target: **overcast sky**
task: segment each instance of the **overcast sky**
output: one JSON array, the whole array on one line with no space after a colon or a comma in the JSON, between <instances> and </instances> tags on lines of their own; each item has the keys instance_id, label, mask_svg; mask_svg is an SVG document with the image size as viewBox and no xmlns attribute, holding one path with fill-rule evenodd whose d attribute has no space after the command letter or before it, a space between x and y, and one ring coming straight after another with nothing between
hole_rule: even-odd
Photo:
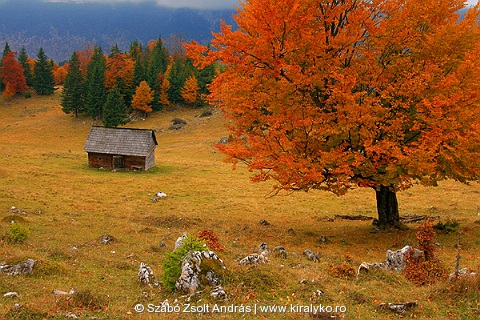
<instances>
[{"instance_id":1,"label":"overcast sky","mask_svg":"<svg viewBox=\"0 0 480 320\"><path fill-rule=\"evenodd\" d=\"M86 3L90 3L94 2L101 3L108 3L112 4L119 3L144 3L151 2L164 6L177 8L181 7L183 8L216 9L231 8L238 5L241 0L40 0L38 1L53 2L65 2ZM478 0L466 0L467 4L471 5L476 4ZM9 1L16 1L14 0L0 0L0 5Z\"/></svg>"},{"instance_id":2,"label":"overcast sky","mask_svg":"<svg viewBox=\"0 0 480 320\"><path fill-rule=\"evenodd\" d=\"M42 0L48 2L64 2L87 3L108 3L112 4L121 3L143 3L152 2L162 6L178 8L187 8L210 9L214 9L233 8L233 6L237 6L240 0Z\"/></svg>"}]
</instances>

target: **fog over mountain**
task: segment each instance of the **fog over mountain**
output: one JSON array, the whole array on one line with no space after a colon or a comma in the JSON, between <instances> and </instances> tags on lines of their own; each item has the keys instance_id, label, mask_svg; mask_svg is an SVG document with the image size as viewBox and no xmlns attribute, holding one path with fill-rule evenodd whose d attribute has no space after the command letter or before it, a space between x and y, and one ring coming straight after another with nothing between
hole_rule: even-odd
<instances>
[{"instance_id":1,"label":"fog over mountain","mask_svg":"<svg viewBox=\"0 0 480 320\"><path fill-rule=\"evenodd\" d=\"M73 51L85 48L88 45L98 44L104 48L104 52L108 52L111 45L116 44L123 50L127 50L130 43L135 39L145 44L152 39L156 39L160 36L167 41L172 36L180 36L187 40L194 39L206 45L212 38L211 31L218 31L221 18L228 24L234 24L232 16L235 12L234 7L223 9L207 9L175 8L160 6L154 1L88 1L80 3L73 1L57 1L51 2L19 0L11 1L0 0L0 50L7 41L12 49L18 51L24 46L31 57L35 58L38 47L43 47L48 57L58 62L69 59Z\"/></svg>"}]
</instances>

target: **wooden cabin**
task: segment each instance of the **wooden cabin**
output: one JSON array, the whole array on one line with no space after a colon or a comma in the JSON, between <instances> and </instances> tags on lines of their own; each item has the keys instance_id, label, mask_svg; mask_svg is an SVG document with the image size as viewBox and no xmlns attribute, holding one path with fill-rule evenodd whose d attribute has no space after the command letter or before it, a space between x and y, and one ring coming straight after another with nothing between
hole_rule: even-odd
<instances>
[{"instance_id":1,"label":"wooden cabin","mask_svg":"<svg viewBox=\"0 0 480 320\"><path fill-rule=\"evenodd\" d=\"M157 142L154 130L126 128L108 128L95 126L91 128L89 135L85 144L84 151L88 153L88 163L90 167L101 168L108 170L115 170L138 171L147 170L155 165L155 150Z\"/></svg>"}]
</instances>

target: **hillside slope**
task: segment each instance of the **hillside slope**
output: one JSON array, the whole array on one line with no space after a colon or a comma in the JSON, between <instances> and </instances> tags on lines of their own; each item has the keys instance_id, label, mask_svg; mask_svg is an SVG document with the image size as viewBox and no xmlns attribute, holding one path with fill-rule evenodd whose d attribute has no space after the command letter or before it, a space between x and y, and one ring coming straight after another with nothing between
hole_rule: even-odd
<instances>
[{"instance_id":1,"label":"hillside slope","mask_svg":"<svg viewBox=\"0 0 480 320\"><path fill-rule=\"evenodd\" d=\"M311 312L290 308L297 306L344 306L347 311L313 315L352 319L382 319L396 315L380 307L380 303L417 301L418 307L402 315L422 319L466 318L479 313L480 280L454 286L445 281L433 286L415 286L398 273L379 270L355 278L354 273L361 262L383 261L387 249L399 249L408 244L415 245L415 223L408 230L389 234L372 233L371 221L352 221L340 219L334 215L352 215L375 216L374 190L357 189L342 197L322 192L298 193L268 197L272 183L252 184L249 180L250 173L240 164L235 172L214 149L214 144L227 134L221 114L217 112L206 118L197 117L201 110L179 108L153 114L145 120L128 123L129 127L155 129L159 145L156 150L156 167L150 172L113 172L88 168L83 146L93 121L88 118L77 119L61 112L58 90L54 96L0 99L0 260L13 265L30 258L38 261L30 275L11 276L0 274L0 319L61 319L75 316L81 318L137 319L136 305L159 305L166 299L172 303L176 298L183 308L186 302L182 294L169 292L163 287L148 287L137 282L137 274L140 262L148 263L159 280L164 272L163 263L174 247L175 240L185 231L194 236L200 231L211 230L225 250L216 252L228 267L221 274L228 301L213 300L208 286L190 305L252 306L288 306L288 312L234 312L199 314L193 317L295 319L311 317ZM480 187L476 184L467 187L448 181L435 188L415 187L415 191L399 193L401 213L437 216L444 222L457 221L462 234L461 266L480 271L480 225L477 221ZM282 244L288 252L288 257L269 256L270 262L254 267L239 265L238 260L253 252L263 242L271 248ZM437 234L438 253L450 273L455 265L457 233ZM12 225L26 227L29 235L24 243L11 243L8 233ZM186 319L185 313L161 314L144 312L142 319ZM168 130L174 116L187 120L187 125L181 130ZM320 262L310 261L301 253L306 249L317 252ZM54 290L69 291L74 286L78 292L71 296L52 294ZM159 190L167 194L167 199L155 202L150 199ZM6 292L18 292L18 298L2 297ZM115 240L107 245L102 244L104 234ZM11 212L12 205L25 214ZM324 295L314 295L321 289Z\"/></svg>"}]
</instances>

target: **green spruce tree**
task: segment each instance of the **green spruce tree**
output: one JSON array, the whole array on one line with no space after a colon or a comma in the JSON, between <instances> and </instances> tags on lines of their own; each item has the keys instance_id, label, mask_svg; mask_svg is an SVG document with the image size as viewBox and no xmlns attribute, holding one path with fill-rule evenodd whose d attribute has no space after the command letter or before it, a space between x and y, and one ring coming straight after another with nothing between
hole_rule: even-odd
<instances>
[{"instance_id":1,"label":"green spruce tree","mask_svg":"<svg viewBox=\"0 0 480 320\"><path fill-rule=\"evenodd\" d=\"M110 127L115 128L120 125L126 124L128 121L128 116L126 110L126 106L123 98L120 91L117 87L114 87L107 96L106 102L103 107L103 123L104 127Z\"/></svg>"},{"instance_id":2,"label":"green spruce tree","mask_svg":"<svg viewBox=\"0 0 480 320\"><path fill-rule=\"evenodd\" d=\"M53 65L52 61L48 60L46 54L41 46L37 54L37 60L35 61L34 68L33 86L36 93L40 95L49 95L53 94L54 90L55 83L53 71Z\"/></svg>"},{"instance_id":3,"label":"green spruce tree","mask_svg":"<svg viewBox=\"0 0 480 320\"><path fill-rule=\"evenodd\" d=\"M27 86L32 87L34 82L33 80L33 76L30 65L28 61L29 58L25 48L22 45L18 58L18 60L24 70L24 75L26 80Z\"/></svg>"},{"instance_id":4,"label":"green spruce tree","mask_svg":"<svg viewBox=\"0 0 480 320\"><path fill-rule=\"evenodd\" d=\"M173 61L171 70L170 70L168 79L170 83L170 88L168 92L169 100L174 103L179 103L185 101L181 95L181 90L185 83L185 81L195 70L190 59L186 59L185 57L177 56Z\"/></svg>"},{"instance_id":5,"label":"green spruce tree","mask_svg":"<svg viewBox=\"0 0 480 320\"><path fill-rule=\"evenodd\" d=\"M159 37L156 42L153 50L148 68L147 77L147 81L149 85L154 91L154 99L152 105L153 110L159 110L161 107L159 101L160 85L159 76L164 74L167 69L169 61L169 55L167 50L163 44L163 40Z\"/></svg>"},{"instance_id":6,"label":"green spruce tree","mask_svg":"<svg viewBox=\"0 0 480 320\"><path fill-rule=\"evenodd\" d=\"M103 109L106 99L107 91L105 87L106 65L106 61L101 46L95 46L93 54L87 66L87 74L85 88L85 104L89 115L98 120L102 118Z\"/></svg>"},{"instance_id":7,"label":"green spruce tree","mask_svg":"<svg viewBox=\"0 0 480 320\"><path fill-rule=\"evenodd\" d=\"M69 67L68 72L65 79L61 103L63 111L68 114L73 112L78 119L78 114L86 111L84 103L84 81L81 70L81 65L78 54L74 51L69 62Z\"/></svg>"}]
</instances>

